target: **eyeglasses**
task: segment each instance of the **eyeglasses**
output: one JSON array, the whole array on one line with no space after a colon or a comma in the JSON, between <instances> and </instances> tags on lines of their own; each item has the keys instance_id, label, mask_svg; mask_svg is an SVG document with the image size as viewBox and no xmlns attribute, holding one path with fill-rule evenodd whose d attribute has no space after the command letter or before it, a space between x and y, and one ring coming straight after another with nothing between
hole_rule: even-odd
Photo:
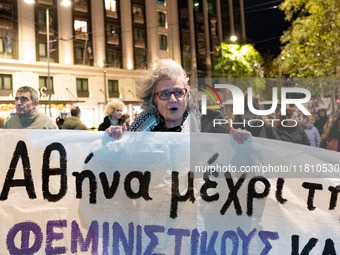
<instances>
[{"instance_id":1,"label":"eyeglasses","mask_svg":"<svg viewBox=\"0 0 340 255\"><path fill-rule=\"evenodd\" d=\"M185 88L180 88L173 91L164 90L156 93L159 99L165 101L170 99L171 95L174 95L176 99L181 98L182 98L186 95L187 91L187 89Z\"/></svg>"}]
</instances>

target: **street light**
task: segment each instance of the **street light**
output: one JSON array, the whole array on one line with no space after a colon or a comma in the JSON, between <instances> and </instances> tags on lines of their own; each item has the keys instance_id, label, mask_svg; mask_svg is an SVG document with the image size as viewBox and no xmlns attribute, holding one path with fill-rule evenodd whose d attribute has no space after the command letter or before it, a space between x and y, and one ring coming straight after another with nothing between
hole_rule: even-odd
<instances>
[{"instance_id":1,"label":"street light","mask_svg":"<svg viewBox=\"0 0 340 255\"><path fill-rule=\"evenodd\" d=\"M49 28L50 22L49 11L50 9L58 6L59 5L54 5L56 6L46 7L46 26L47 52L47 66L48 68L47 85L48 90L50 87L50 47ZM62 0L60 4L62 6L67 7L71 5L71 1L69 0ZM51 96L49 93L49 115L52 116L51 109ZM35 0L24 0L26 3L31 4L35 4Z\"/></svg>"},{"instance_id":2,"label":"street light","mask_svg":"<svg viewBox=\"0 0 340 255\"><path fill-rule=\"evenodd\" d=\"M231 43L232 42L236 42L238 38L236 37L238 36L232 35L230 38Z\"/></svg>"}]
</instances>

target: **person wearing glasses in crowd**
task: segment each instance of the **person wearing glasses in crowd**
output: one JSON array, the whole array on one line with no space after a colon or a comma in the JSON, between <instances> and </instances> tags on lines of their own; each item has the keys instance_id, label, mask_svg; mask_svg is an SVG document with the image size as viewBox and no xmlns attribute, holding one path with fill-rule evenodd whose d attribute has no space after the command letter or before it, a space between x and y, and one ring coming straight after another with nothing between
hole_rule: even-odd
<instances>
[{"instance_id":1,"label":"person wearing glasses in crowd","mask_svg":"<svg viewBox=\"0 0 340 255\"><path fill-rule=\"evenodd\" d=\"M36 90L28 86L23 86L18 89L16 93L15 102L16 111L15 115L8 120L3 127L5 129L58 129L58 127L54 120L50 117L43 114L38 111L37 107L39 103L39 99L38 94Z\"/></svg>"},{"instance_id":2,"label":"person wearing glasses in crowd","mask_svg":"<svg viewBox=\"0 0 340 255\"><path fill-rule=\"evenodd\" d=\"M212 127L213 119L221 115L217 112L201 116L199 108L195 103L194 94L190 90L186 73L178 63L170 59L158 59L153 62L145 73L141 85L137 93L142 101L142 105L143 113L131 123L130 131L141 132L219 132L227 133L226 128L216 127ZM117 139L122 137L126 128L123 126L111 126L105 130L110 137ZM239 143L242 143L251 135L248 131L231 129L230 133L233 134L234 139ZM203 125L207 122L207 118L211 118L211 125Z\"/></svg>"}]
</instances>

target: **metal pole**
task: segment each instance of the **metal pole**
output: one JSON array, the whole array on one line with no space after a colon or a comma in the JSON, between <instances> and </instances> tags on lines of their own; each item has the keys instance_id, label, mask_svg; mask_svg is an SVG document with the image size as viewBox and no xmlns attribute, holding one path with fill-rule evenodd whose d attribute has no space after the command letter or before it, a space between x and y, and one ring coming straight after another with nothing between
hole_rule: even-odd
<instances>
[{"instance_id":1,"label":"metal pole","mask_svg":"<svg viewBox=\"0 0 340 255\"><path fill-rule=\"evenodd\" d=\"M106 70L105 66L103 70L104 74L104 91L105 105L107 105L107 100L108 102L107 95L107 91L106 76Z\"/></svg>"},{"instance_id":2,"label":"metal pole","mask_svg":"<svg viewBox=\"0 0 340 255\"><path fill-rule=\"evenodd\" d=\"M50 46L49 29L49 8L46 8L46 27L47 45L47 62L48 70L47 85L47 89L50 90L50 56ZM49 115L52 116L51 109L51 95L49 92Z\"/></svg>"}]
</instances>

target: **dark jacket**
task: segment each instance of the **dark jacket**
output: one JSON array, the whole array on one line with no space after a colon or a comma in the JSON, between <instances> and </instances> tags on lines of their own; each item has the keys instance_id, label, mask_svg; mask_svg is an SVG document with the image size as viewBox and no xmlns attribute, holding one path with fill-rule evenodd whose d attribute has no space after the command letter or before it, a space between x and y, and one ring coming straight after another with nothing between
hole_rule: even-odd
<instances>
[{"instance_id":1,"label":"dark jacket","mask_svg":"<svg viewBox=\"0 0 340 255\"><path fill-rule=\"evenodd\" d=\"M329 117L325 116L323 117L322 117L316 121L315 121L314 125L317 129L319 131L320 137L323 133L323 129L328 120L328 118Z\"/></svg>"},{"instance_id":2,"label":"dark jacket","mask_svg":"<svg viewBox=\"0 0 340 255\"><path fill-rule=\"evenodd\" d=\"M310 143L309 139L304 130L300 125L298 125L294 127L287 127L279 126L277 130L277 132L280 137L282 141L284 141L301 144L308 145L310 145Z\"/></svg>"},{"instance_id":3,"label":"dark jacket","mask_svg":"<svg viewBox=\"0 0 340 255\"><path fill-rule=\"evenodd\" d=\"M111 122L108 116L107 115L104 119L103 123L100 124L98 130L99 131L104 131L109 127L111 126ZM118 125L121 126L125 123L125 118L123 115L118 121Z\"/></svg>"}]
</instances>

